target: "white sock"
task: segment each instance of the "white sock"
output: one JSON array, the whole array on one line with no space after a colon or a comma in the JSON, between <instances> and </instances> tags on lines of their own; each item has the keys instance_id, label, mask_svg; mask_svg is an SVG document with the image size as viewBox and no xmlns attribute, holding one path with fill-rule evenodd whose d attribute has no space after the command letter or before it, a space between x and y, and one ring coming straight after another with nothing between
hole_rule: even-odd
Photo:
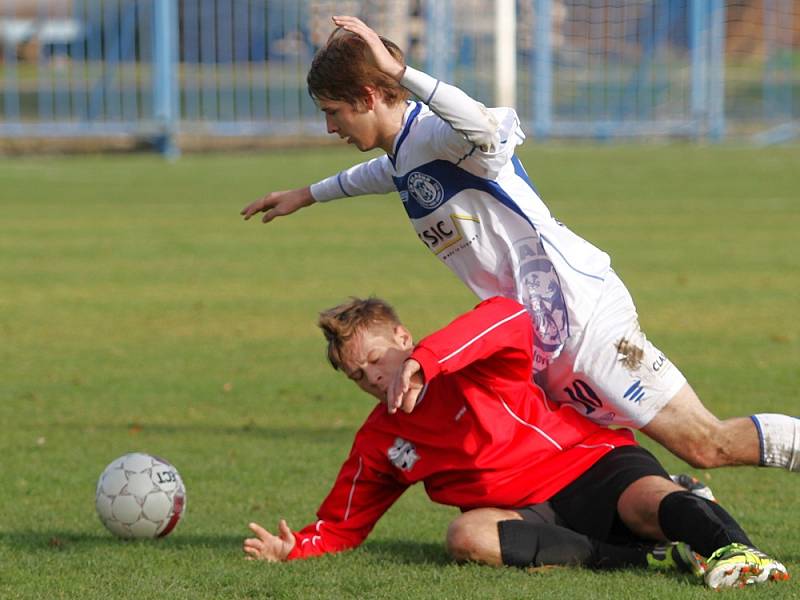
<instances>
[{"instance_id":1,"label":"white sock","mask_svg":"<svg viewBox=\"0 0 800 600\"><path fill-rule=\"evenodd\" d=\"M800 419L780 414L759 414L751 416L759 435L761 455L761 464L765 466L786 468L791 471L800 472Z\"/></svg>"}]
</instances>

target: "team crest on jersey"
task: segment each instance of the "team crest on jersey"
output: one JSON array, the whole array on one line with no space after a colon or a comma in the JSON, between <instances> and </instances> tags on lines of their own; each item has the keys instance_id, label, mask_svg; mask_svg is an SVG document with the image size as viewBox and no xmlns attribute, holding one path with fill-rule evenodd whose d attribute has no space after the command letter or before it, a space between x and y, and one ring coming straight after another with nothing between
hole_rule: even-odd
<instances>
[{"instance_id":1,"label":"team crest on jersey","mask_svg":"<svg viewBox=\"0 0 800 600\"><path fill-rule=\"evenodd\" d=\"M431 210L439 206L442 202L444 198L444 191L440 182L434 178L422 172L415 171L409 175L407 182L408 192L421 207Z\"/></svg>"},{"instance_id":2,"label":"team crest on jersey","mask_svg":"<svg viewBox=\"0 0 800 600\"><path fill-rule=\"evenodd\" d=\"M514 297L526 307L532 318L536 340L534 352L534 371L538 372L546 367L553 356L557 355L570 333L567 308L559 277L540 240L535 237L526 237L515 241L513 255L509 256L503 270L513 278L507 283L508 289L504 289L504 295Z\"/></svg>"},{"instance_id":3,"label":"team crest on jersey","mask_svg":"<svg viewBox=\"0 0 800 600\"><path fill-rule=\"evenodd\" d=\"M387 454L389 459L394 466L404 471L410 471L419 458L414 445L400 437L396 438L393 446L389 448Z\"/></svg>"},{"instance_id":4,"label":"team crest on jersey","mask_svg":"<svg viewBox=\"0 0 800 600\"><path fill-rule=\"evenodd\" d=\"M562 346L569 334L567 309L559 278L554 266L547 255L540 241L532 237L518 241L515 245L519 263L517 279L520 285L523 302L532 314L536 332L536 336L545 352L555 352Z\"/></svg>"}]
</instances>

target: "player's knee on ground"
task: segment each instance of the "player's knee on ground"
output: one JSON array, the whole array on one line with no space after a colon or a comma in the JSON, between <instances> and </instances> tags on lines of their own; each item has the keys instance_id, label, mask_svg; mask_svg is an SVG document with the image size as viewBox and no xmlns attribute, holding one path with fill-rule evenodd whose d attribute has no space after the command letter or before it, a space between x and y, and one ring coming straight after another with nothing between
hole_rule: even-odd
<instances>
[{"instance_id":1,"label":"player's knee on ground","mask_svg":"<svg viewBox=\"0 0 800 600\"><path fill-rule=\"evenodd\" d=\"M561 526L544 522L531 522L519 520L508 520L497 523L503 564L518 567L558 565L564 566L581 565L592 568L616 568L624 566L641 566L645 560L643 549L636 547L614 546L592 539L585 535Z\"/></svg>"},{"instance_id":2,"label":"player's knee on ground","mask_svg":"<svg viewBox=\"0 0 800 600\"><path fill-rule=\"evenodd\" d=\"M497 525L498 521L521 518L516 512L497 509L477 509L463 514L450 523L447 533L446 545L448 553L454 560L461 562L467 561L480 562L492 565L501 565L502 561Z\"/></svg>"}]
</instances>

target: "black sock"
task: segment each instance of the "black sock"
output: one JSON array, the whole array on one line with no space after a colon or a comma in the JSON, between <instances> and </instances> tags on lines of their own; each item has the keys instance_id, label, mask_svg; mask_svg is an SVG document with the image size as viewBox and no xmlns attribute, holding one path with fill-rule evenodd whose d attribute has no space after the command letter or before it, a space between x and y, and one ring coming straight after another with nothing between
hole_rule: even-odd
<instances>
[{"instance_id":1,"label":"black sock","mask_svg":"<svg viewBox=\"0 0 800 600\"><path fill-rule=\"evenodd\" d=\"M732 543L741 543L752 547L752 542L731 515L716 503L686 491L678 491L665 496L659 505L658 514L660 527L669 540L687 542L695 552L707 557L719 548Z\"/></svg>"},{"instance_id":2,"label":"black sock","mask_svg":"<svg viewBox=\"0 0 800 600\"><path fill-rule=\"evenodd\" d=\"M544 523L532 523L521 520L508 520L498 522L498 528L503 564L520 567L552 565L580 565L591 568L606 569L634 566L647 566L646 553L642 548L612 545L592 539L587 536L561 526Z\"/></svg>"}]
</instances>

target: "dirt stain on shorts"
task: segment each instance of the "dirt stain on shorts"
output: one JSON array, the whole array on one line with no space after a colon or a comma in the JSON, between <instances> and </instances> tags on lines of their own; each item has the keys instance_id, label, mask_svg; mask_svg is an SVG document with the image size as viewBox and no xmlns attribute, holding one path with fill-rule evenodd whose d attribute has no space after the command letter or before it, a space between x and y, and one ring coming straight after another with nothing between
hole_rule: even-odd
<instances>
[{"instance_id":1,"label":"dirt stain on shorts","mask_svg":"<svg viewBox=\"0 0 800 600\"><path fill-rule=\"evenodd\" d=\"M620 359L624 366L630 370L634 370L639 367L644 357L644 350L623 338L618 343L616 347L617 351L621 356Z\"/></svg>"}]
</instances>

